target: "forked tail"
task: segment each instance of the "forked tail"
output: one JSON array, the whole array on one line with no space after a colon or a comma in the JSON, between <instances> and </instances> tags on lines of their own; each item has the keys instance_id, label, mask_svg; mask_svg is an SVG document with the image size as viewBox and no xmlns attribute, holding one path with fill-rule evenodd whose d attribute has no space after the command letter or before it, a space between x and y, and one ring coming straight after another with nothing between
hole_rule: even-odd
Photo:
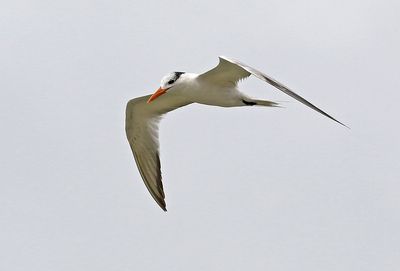
<instances>
[{"instance_id":1,"label":"forked tail","mask_svg":"<svg viewBox=\"0 0 400 271\"><path fill-rule=\"evenodd\" d=\"M256 105L261 106L276 107L280 107L278 103L267 100L263 100L249 99L244 100L244 99L242 100L245 105L252 106Z\"/></svg>"}]
</instances>

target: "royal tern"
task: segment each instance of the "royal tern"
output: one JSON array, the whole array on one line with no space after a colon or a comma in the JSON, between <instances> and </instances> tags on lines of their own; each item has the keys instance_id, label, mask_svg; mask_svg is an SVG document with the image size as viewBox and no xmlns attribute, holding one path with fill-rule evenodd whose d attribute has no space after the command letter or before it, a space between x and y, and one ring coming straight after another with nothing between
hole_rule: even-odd
<instances>
[{"instance_id":1,"label":"royal tern","mask_svg":"<svg viewBox=\"0 0 400 271\"><path fill-rule=\"evenodd\" d=\"M166 211L165 195L163 188L159 155L158 124L163 114L189 104L194 103L225 107L250 106L266 106L273 107L279 105L273 101L253 99L238 90L237 82L252 75L270 84L290 96L341 125L345 125L315 106L274 79L255 69L239 61L224 57L219 57L219 64L214 68L204 73L200 74L181 72L173 72L162 78L160 87L154 94L136 98L129 101L126 110L126 133L133 155L142 178L149 192L161 208Z\"/></svg>"}]
</instances>

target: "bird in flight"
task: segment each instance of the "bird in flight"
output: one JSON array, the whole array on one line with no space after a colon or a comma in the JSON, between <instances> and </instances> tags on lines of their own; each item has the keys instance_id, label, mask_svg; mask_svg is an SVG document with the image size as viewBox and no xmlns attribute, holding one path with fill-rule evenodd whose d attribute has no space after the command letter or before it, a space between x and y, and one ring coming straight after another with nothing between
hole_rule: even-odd
<instances>
[{"instance_id":1,"label":"bird in flight","mask_svg":"<svg viewBox=\"0 0 400 271\"><path fill-rule=\"evenodd\" d=\"M152 197L163 210L167 212L162 180L159 153L158 125L161 118L165 113L193 103L224 107L253 106L260 106L275 107L279 105L273 101L254 99L249 97L238 89L238 82L252 75L266 82L309 107L343 126L348 127L320 109L285 86L269 76L237 60L221 56L216 67L204 73L200 74L181 72L173 72L162 78L160 87L153 94L136 98L129 101L126 110L126 121L125 126L126 134L136 162L138 169L145 184Z\"/></svg>"}]
</instances>

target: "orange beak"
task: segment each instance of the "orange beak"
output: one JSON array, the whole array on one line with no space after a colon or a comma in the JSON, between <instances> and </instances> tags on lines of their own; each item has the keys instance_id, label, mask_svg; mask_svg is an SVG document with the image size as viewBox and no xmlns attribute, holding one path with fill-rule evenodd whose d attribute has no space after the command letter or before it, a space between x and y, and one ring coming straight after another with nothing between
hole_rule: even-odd
<instances>
[{"instance_id":1,"label":"orange beak","mask_svg":"<svg viewBox=\"0 0 400 271\"><path fill-rule=\"evenodd\" d=\"M160 96L166 93L167 89L164 89L160 87L148 100L147 103L150 103L151 102Z\"/></svg>"}]
</instances>

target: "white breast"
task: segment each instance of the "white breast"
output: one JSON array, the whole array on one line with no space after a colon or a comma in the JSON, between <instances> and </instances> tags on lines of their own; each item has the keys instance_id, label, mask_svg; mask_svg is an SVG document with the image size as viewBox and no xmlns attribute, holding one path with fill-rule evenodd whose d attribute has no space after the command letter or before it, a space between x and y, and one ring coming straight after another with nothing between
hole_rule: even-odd
<instances>
[{"instance_id":1,"label":"white breast","mask_svg":"<svg viewBox=\"0 0 400 271\"><path fill-rule=\"evenodd\" d=\"M247 97L237 89L236 86L228 85L225 86L221 85L217 85L212 82L207 81L199 79L197 74L191 74L186 83L182 85L181 94L186 96L193 102L208 105L227 107L239 106L243 105L242 99Z\"/></svg>"}]
</instances>

